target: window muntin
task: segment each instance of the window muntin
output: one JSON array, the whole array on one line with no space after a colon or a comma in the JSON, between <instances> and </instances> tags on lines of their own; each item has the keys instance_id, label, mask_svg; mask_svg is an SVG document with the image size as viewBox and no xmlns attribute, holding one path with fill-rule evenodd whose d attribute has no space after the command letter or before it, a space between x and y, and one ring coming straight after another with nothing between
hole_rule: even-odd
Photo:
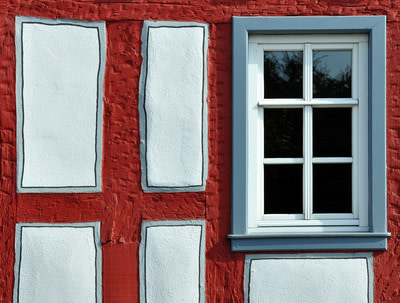
<instances>
[{"instance_id":1,"label":"window muntin","mask_svg":"<svg viewBox=\"0 0 400 303\"><path fill-rule=\"evenodd\" d=\"M251 36L249 40L249 90L256 90L255 94L249 91L249 97L255 99L258 120L256 140L265 143L253 142L257 146L258 188L257 202L248 201L258 206L249 207L248 219L250 232L264 232L285 230L290 226L301 226L309 231L325 230L334 231L364 231L368 229L367 219L368 215L366 193L359 194L359 188L367 189L367 179L359 173L360 158L364 166L368 165L366 160L367 142L363 136L358 136L358 129L364 125L367 115L360 119L360 110L365 113L367 101L364 94L359 94L359 90L367 90L367 78L359 72L367 66L367 35L333 35L323 36L313 36ZM340 118L340 126L336 127L334 121ZM266 66L274 70L265 71ZM249 213L252 209L257 215ZM294 88L295 93L289 92ZM285 83L289 89L284 88ZM332 94L328 95L330 89Z\"/></svg>"}]
</instances>

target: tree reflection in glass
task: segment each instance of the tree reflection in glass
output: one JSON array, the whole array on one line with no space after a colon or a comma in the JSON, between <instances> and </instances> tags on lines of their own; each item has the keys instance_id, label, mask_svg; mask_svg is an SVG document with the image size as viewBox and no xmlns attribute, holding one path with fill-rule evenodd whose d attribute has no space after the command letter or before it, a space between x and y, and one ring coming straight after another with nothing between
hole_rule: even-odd
<instances>
[{"instance_id":1,"label":"tree reflection in glass","mask_svg":"<svg viewBox=\"0 0 400 303\"><path fill-rule=\"evenodd\" d=\"M351 83L352 73L351 69L352 63L352 50L313 50L313 98L351 98ZM264 98L268 99L277 98L303 98L303 51L266 51L264 54Z\"/></svg>"},{"instance_id":2,"label":"tree reflection in glass","mask_svg":"<svg viewBox=\"0 0 400 303\"><path fill-rule=\"evenodd\" d=\"M303 51L267 51L264 54L264 98L268 99L271 98L303 98Z\"/></svg>"},{"instance_id":3,"label":"tree reflection in glass","mask_svg":"<svg viewBox=\"0 0 400 303\"><path fill-rule=\"evenodd\" d=\"M313 50L313 98L351 98L351 76L352 54L352 50Z\"/></svg>"}]
</instances>

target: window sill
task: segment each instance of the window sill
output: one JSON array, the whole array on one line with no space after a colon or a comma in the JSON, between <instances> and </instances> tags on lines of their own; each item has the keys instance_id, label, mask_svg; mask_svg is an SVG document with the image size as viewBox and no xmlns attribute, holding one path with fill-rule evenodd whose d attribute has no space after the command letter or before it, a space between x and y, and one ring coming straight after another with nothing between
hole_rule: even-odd
<instances>
[{"instance_id":1,"label":"window sill","mask_svg":"<svg viewBox=\"0 0 400 303\"><path fill-rule=\"evenodd\" d=\"M275 233L231 234L227 236L231 241L231 249L233 252L252 251L307 251L314 250L318 251L327 250L387 250L387 239L391 234L386 232L381 233L373 232L342 232L340 233Z\"/></svg>"}]
</instances>

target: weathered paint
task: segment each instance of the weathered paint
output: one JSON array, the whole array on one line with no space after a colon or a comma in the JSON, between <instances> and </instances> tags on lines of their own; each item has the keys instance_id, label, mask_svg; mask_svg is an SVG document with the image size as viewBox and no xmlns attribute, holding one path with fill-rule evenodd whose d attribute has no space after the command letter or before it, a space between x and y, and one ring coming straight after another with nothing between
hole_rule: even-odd
<instances>
[{"instance_id":1,"label":"weathered paint","mask_svg":"<svg viewBox=\"0 0 400 303\"><path fill-rule=\"evenodd\" d=\"M105 303L139 302L139 247L142 220L173 220L206 219L206 302L243 302L244 253L231 253L227 235L230 231L231 149L231 48L232 16L345 15L387 15L387 128L388 230L392 235L388 240L388 251L374 253L374 302L397 302L400 296L399 285L400 256L398 252L399 240L400 156L399 152L400 132L400 88L399 84L400 62L398 42L400 38L400 3L388 0L332 1L323 0L315 1L294 0L214 1L209 0L139 1L98 0L76 1L40 1L17 0L0 3L0 89L1 101L0 132L1 144L0 221L0 299L5 302L11 302L14 282L13 268L15 259L14 242L15 222L79 222L100 221L103 256L103 299ZM106 21L107 59L104 88L103 177L101 193L38 194L32 193L16 194L16 177L15 32L15 15L51 18L65 18L92 21ZM141 179L139 149L138 90L141 61L141 34L144 19L209 23L208 79L209 173L205 192L189 193L144 193L141 188Z\"/></svg>"}]
</instances>

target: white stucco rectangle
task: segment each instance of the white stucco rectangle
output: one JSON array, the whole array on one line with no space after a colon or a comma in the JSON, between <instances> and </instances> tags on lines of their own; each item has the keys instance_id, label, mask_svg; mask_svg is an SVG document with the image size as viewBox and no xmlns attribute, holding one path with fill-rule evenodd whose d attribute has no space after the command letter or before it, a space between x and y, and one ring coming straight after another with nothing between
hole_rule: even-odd
<instances>
[{"instance_id":1,"label":"white stucco rectangle","mask_svg":"<svg viewBox=\"0 0 400 303\"><path fill-rule=\"evenodd\" d=\"M66 302L101 303L101 252L99 234L99 223L78 223L76 224L17 224L16 239L16 258L15 273L14 302L23 303L43 303Z\"/></svg>"},{"instance_id":2,"label":"white stucco rectangle","mask_svg":"<svg viewBox=\"0 0 400 303\"><path fill-rule=\"evenodd\" d=\"M247 256L246 261L246 273L247 277L245 282L246 296L246 302L301 303L312 303L316 302L333 303L351 302L354 303L365 303L372 302L372 290L373 284L370 280L371 265L367 257L363 256L352 255L346 256L344 254L334 257L326 257L319 255L316 257L312 255L300 256L293 255L289 257L275 255L271 258L270 256L265 257L259 256Z\"/></svg>"},{"instance_id":3,"label":"white stucco rectangle","mask_svg":"<svg viewBox=\"0 0 400 303\"><path fill-rule=\"evenodd\" d=\"M167 191L183 191L188 188L192 190L204 190L206 169L205 165L206 153L206 100L206 59L207 27L203 24L189 24L172 22L154 23L145 22L144 34L144 56L141 79L141 143L145 146L142 155L144 164L145 182L144 189L150 191L156 188L163 188Z\"/></svg>"},{"instance_id":4,"label":"white stucco rectangle","mask_svg":"<svg viewBox=\"0 0 400 303\"><path fill-rule=\"evenodd\" d=\"M75 191L99 191L100 187L101 160L102 90L105 54L104 49L104 23L53 20L24 17L17 17L16 24L17 68L18 169L18 190L23 191L71 191L71 188L79 188Z\"/></svg>"},{"instance_id":5,"label":"white stucco rectangle","mask_svg":"<svg viewBox=\"0 0 400 303\"><path fill-rule=\"evenodd\" d=\"M204 222L184 221L163 221L159 222L147 222L143 224L142 240L140 254L141 286L141 302L146 303L170 302L175 303L205 302L204 293Z\"/></svg>"}]
</instances>

